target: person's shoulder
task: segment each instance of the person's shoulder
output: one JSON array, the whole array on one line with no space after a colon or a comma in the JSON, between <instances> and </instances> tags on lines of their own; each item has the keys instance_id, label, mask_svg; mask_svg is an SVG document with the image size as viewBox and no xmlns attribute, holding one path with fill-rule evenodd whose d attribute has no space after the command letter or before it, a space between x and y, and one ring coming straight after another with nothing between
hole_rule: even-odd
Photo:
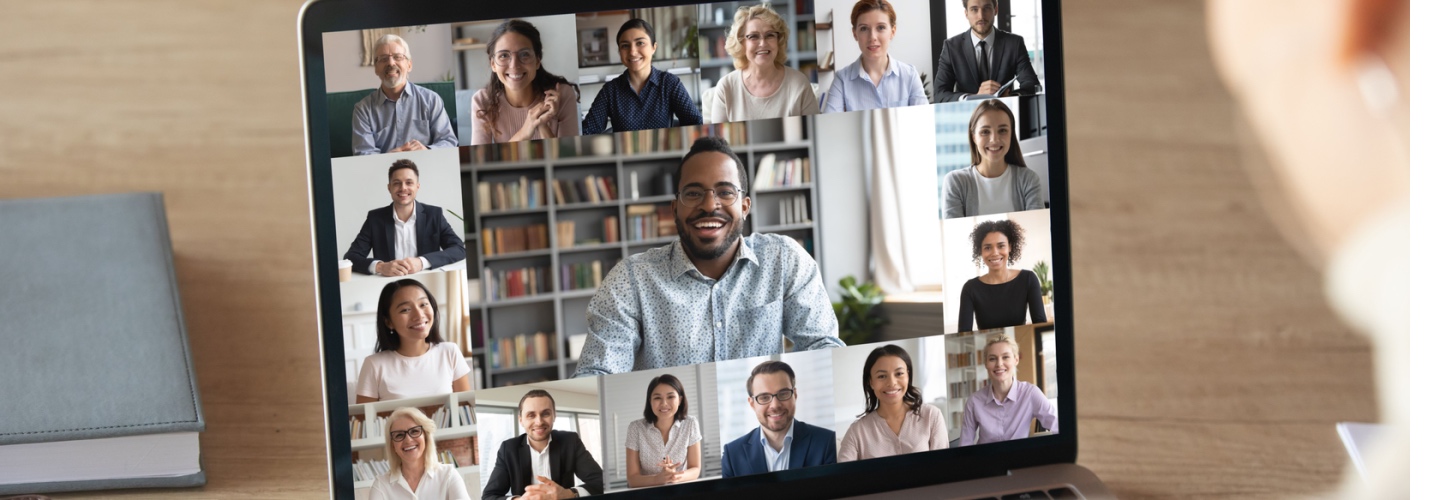
<instances>
[{"instance_id":1,"label":"person's shoulder","mask_svg":"<svg viewBox=\"0 0 1440 500\"><path fill-rule=\"evenodd\" d=\"M793 238L779 234L767 233L754 233L745 237L751 247L751 249L758 256L771 253L786 253L805 252L804 248Z\"/></svg>"},{"instance_id":2,"label":"person's shoulder","mask_svg":"<svg viewBox=\"0 0 1440 500\"><path fill-rule=\"evenodd\" d=\"M972 179L970 174L974 167L972 164L952 171L946 174L945 178L947 183L960 183L967 184L971 183Z\"/></svg>"},{"instance_id":3,"label":"person's shoulder","mask_svg":"<svg viewBox=\"0 0 1440 500\"><path fill-rule=\"evenodd\" d=\"M392 217L393 209L392 205L386 205L381 207L370 210L367 215L368 218L375 218L386 219Z\"/></svg>"},{"instance_id":4,"label":"person's shoulder","mask_svg":"<svg viewBox=\"0 0 1440 500\"><path fill-rule=\"evenodd\" d=\"M1034 281L1038 282L1038 276L1032 271L1028 269L1020 269L1019 271L1020 273L1019 278L1024 279L1027 281Z\"/></svg>"},{"instance_id":5,"label":"person's shoulder","mask_svg":"<svg viewBox=\"0 0 1440 500\"><path fill-rule=\"evenodd\" d=\"M787 66L784 68L785 80L786 84L799 85L803 83L807 87L811 84L808 76L798 70L798 69Z\"/></svg>"},{"instance_id":6,"label":"person's shoulder","mask_svg":"<svg viewBox=\"0 0 1440 500\"><path fill-rule=\"evenodd\" d=\"M967 41L971 31L967 29L967 30L947 39L944 44L948 46L959 46Z\"/></svg>"},{"instance_id":7,"label":"person's shoulder","mask_svg":"<svg viewBox=\"0 0 1440 500\"><path fill-rule=\"evenodd\" d=\"M643 430L646 426L650 425L644 418L640 418L630 422L628 427L632 430Z\"/></svg>"},{"instance_id":8,"label":"person's shoulder","mask_svg":"<svg viewBox=\"0 0 1440 500\"><path fill-rule=\"evenodd\" d=\"M747 440L753 439L755 433L759 431L758 427L742 434L736 438L726 443L723 447L726 452L725 455L730 455L732 450L738 450L742 448Z\"/></svg>"},{"instance_id":9,"label":"person's shoulder","mask_svg":"<svg viewBox=\"0 0 1440 500\"><path fill-rule=\"evenodd\" d=\"M900 73L905 75L914 74L918 75L918 71L915 66L906 62L900 60L892 56L891 60L896 66L896 68Z\"/></svg>"},{"instance_id":10,"label":"person's shoulder","mask_svg":"<svg viewBox=\"0 0 1440 500\"><path fill-rule=\"evenodd\" d=\"M577 93L574 86L569 82L562 83L557 83L559 97L561 102L570 102L576 100L578 94Z\"/></svg>"},{"instance_id":11,"label":"person's shoulder","mask_svg":"<svg viewBox=\"0 0 1440 500\"><path fill-rule=\"evenodd\" d=\"M457 343L451 342L441 342L435 345L433 351L445 354L463 354Z\"/></svg>"},{"instance_id":12,"label":"person's shoulder","mask_svg":"<svg viewBox=\"0 0 1440 500\"><path fill-rule=\"evenodd\" d=\"M858 56L857 59L851 63L843 67L836 71L836 76L835 81L838 82L851 79L858 77L862 70L862 65L861 60Z\"/></svg>"},{"instance_id":13,"label":"person's shoulder","mask_svg":"<svg viewBox=\"0 0 1440 500\"><path fill-rule=\"evenodd\" d=\"M831 440L833 440L836 433L832 430L824 427L805 423L795 419L796 430L798 431L803 430L810 434L820 436L822 439L827 437Z\"/></svg>"},{"instance_id":14,"label":"person's shoulder","mask_svg":"<svg viewBox=\"0 0 1440 500\"><path fill-rule=\"evenodd\" d=\"M441 96L437 92L413 82L407 82L407 85L411 88L415 95L428 101L433 100L439 101L442 100Z\"/></svg>"},{"instance_id":15,"label":"person's shoulder","mask_svg":"<svg viewBox=\"0 0 1440 500\"><path fill-rule=\"evenodd\" d=\"M1011 40L1015 41L1020 42L1023 48L1023 43L1024 37L1020 35L1002 30L999 30L997 27L996 34L997 40L1002 39Z\"/></svg>"},{"instance_id":16,"label":"person's shoulder","mask_svg":"<svg viewBox=\"0 0 1440 500\"><path fill-rule=\"evenodd\" d=\"M634 267L645 268L649 266L667 265L671 258L671 254L674 249L672 247L679 244L677 242L673 242L659 247L652 248L640 253L632 254L620 260L616 267L623 265L629 267Z\"/></svg>"}]
</instances>

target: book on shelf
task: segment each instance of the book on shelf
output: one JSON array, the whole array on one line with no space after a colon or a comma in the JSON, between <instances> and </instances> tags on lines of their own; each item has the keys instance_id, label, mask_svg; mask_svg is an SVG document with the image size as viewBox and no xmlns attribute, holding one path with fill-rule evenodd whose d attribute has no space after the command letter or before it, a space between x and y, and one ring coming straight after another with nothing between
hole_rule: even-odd
<instances>
[{"instance_id":1,"label":"book on shelf","mask_svg":"<svg viewBox=\"0 0 1440 500\"><path fill-rule=\"evenodd\" d=\"M466 437L436 441L437 459L443 456L442 463L452 464L458 468L476 465L479 461L475 444L476 438L473 433Z\"/></svg>"},{"instance_id":2,"label":"book on shelf","mask_svg":"<svg viewBox=\"0 0 1440 500\"><path fill-rule=\"evenodd\" d=\"M802 194L783 199L780 205L779 223L782 225L811 223L809 212L808 199L806 195Z\"/></svg>"},{"instance_id":3,"label":"book on shelf","mask_svg":"<svg viewBox=\"0 0 1440 500\"><path fill-rule=\"evenodd\" d=\"M554 360L551 343L554 333L537 332L530 334L521 334L500 339L493 345L491 363L493 369L504 369L522 367Z\"/></svg>"},{"instance_id":4,"label":"book on shelf","mask_svg":"<svg viewBox=\"0 0 1440 500\"><path fill-rule=\"evenodd\" d=\"M480 162L507 162L541 160L545 157L547 150L554 150L556 145L548 140L535 140L483 145L475 147L479 152L477 156Z\"/></svg>"},{"instance_id":5,"label":"book on shelf","mask_svg":"<svg viewBox=\"0 0 1440 500\"><path fill-rule=\"evenodd\" d=\"M697 139L704 136L713 136L722 137L733 146L746 145L746 124L742 122L695 125L679 127L622 132L616 134L621 153L627 155L668 151L684 151Z\"/></svg>"},{"instance_id":6,"label":"book on shelf","mask_svg":"<svg viewBox=\"0 0 1440 500\"><path fill-rule=\"evenodd\" d=\"M570 220L558 220L556 223L556 243L558 248L564 249L573 248L575 245L574 233L575 229L575 222Z\"/></svg>"},{"instance_id":7,"label":"book on shelf","mask_svg":"<svg viewBox=\"0 0 1440 500\"><path fill-rule=\"evenodd\" d=\"M389 473L390 470L388 460L382 459L368 460L362 459L352 464L352 476L356 482L363 481L373 481Z\"/></svg>"},{"instance_id":8,"label":"book on shelf","mask_svg":"<svg viewBox=\"0 0 1440 500\"><path fill-rule=\"evenodd\" d=\"M548 234L548 228L546 224L541 223L522 226L497 227L482 229L480 236L483 254L487 257L502 254L535 250L549 249Z\"/></svg>"},{"instance_id":9,"label":"book on shelf","mask_svg":"<svg viewBox=\"0 0 1440 500\"><path fill-rule=\"evenodd\" d=\"M604 241L607 243L619 242L619 219L615 216L607 216L604 220L605 229L604 236Z\"/></svg>"},{"instance_id":10,"label":"book on shelf","mask_svg":"<svg viewBox=\"0 0 1440 500\"><path fill-rule=\"evenodd\" d=\"M599 259L586 262L578 262L565 265L560 268L560 289L564 291L590 289L596 289L611 266L606 265Z\"/></svg>"},{"instance_id":11,"label":"book on shelf","mask_svg":"<svg viewBox=\"0 0 1440 500\"><path fill-rule=\"evenodd\" d=\"M756 189L762 189L807 184L811 182L811 165L808 157L777 160L774 154L765 154L759 161L753 183Z\"/></svg>"},{"instance_id":12,"label":"book on shelf","mask_svg":"<svg viewBox=\"0 0 1440 500\"><path fill-rule=\"evenodd\" d=\"M504 270L497 270L487 267L484 271L483 280L487 301L496 301L506 299L533 295L549 292L549 267L532 267Z\"/></svg>"},{"instance_id":13,"label":"book on shelf","mask_svg":"<svg viewBox=\"0 0 1440 500\"><path fill-rule=\"evenodd\" d=\"M494 182L482 181L476 184L476 194L479 204L479 213L514 210L540 208L546 205L544 184L543 180L530 179L526 176L522 176L519 180L511 182Z\"/></svg>"},{"instance_id":14,"label":"book on shelf","mask_svg":"<svg viewBox=\"0 0 1440 500\"><path fill-rule=\"evenodd\" d=\"M595 203L612 201L618 198L614 176L598 176L590 175L583 178L573 179L553 179L552 184L552 189L557 205L565 205L575 203Z\"/></svg>"},{"instance_id":15,"label":"book on shelf","mask_svg":"<svg viewBox=\"0 0 1440 500\"><path fill-rule=\"evenodd\" d=\"M353 415L351 418L351 439L356 440L365 439L382 435L381 429L385 428L385 416L377 416L373 419L367 421L363 415Z\"/></svg>"}]
</instances>

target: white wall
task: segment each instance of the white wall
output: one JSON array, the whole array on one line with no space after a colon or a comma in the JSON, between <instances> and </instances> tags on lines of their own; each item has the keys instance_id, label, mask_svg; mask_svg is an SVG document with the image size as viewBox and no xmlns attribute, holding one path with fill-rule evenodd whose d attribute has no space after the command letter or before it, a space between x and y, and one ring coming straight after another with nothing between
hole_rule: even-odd
<instances>
[{"instance_id":1,"label":"white wall","mask_svg":"<svg viewBox=\"0 0 1440 500\"><path fill-rule=\"evenodd\" d=\"M890 0L896 12L895 35L890 44L889 52L892 58L914 66L917 71L926 75L926 81L933 84L935 74L933 68L938 54L932 54L930 43L930 9L928 0ZM855 2L851 0L816 0L815 11L822 22L828 10L834 9L834 24L830 33L833 37L835 48L835 65L837 70L853 63L858 59L860 52L852 30L850 15ZM828 90L830 80L820 82L822 91ZM820 47L820 57L824 56L826 47ZM825 39L824 32L816 34L818 38ZM822 40L819 44L828 45L829 40ZM828 76L833 80L833 72Z\"/></svg>"},{"instance_id":2,"label":"white wall","mask_svg":"<svg viewBox=\"0 0 1440 500\"><path fill-rule=\"evenodd\" d=\"M821 138L824 148L817 148L815 161L818 197L820 218L821 257L824 281L832 302L839 301L838 281L848 275L853 275L862 283L869 280L869 252L868 241L869 219L868 196L865 177L865 161L862 145L867 138L862 135L865 113L831 113L814 116L816 136Z\"/></svg>"},{"instance_id":3,"label":"white wall","mask_svg":"<svg viewBox=\"0 0 1440 500\"><path fill-rule=\"evenodd\" d=\"M832 354L835 419L835 428L838 448L850 426L865 409L865 398L862 379L865 360L875 348L888 344L894 344L904 349L911 356L913 369L911 385L920 388L924 403L935 404L943 411L945 396L945 371L943 337L931 336L890 342L867 344L829 350Z\"/></svg>"},{"instance_id":4,"label":"white wall","mask_svg":"<svg viewBox=\"0 0 1440 500\"><path fill-rule=\"evenodd\" d=\"M1024 230L1025 241L1020 258L1011 268L1030 270L1041 260L1046 261L1053 269L1055 262L1052 256L1050 210L1046 209L966 218L947 219L942 222L944 281L942 288L944 299L944 331L949 334L958 332L960 300L960 292L967 281L985 273L988 269L972 260L974 246L969 235L979 223L988 220L1013 220Z\"/></svg>"},{"instance_id":5,"label":"white wall","mask_svg":"<svg viewBox=\"0 0 1440 500\"><path fill-rule=\"evenodd\" d=\"M442 149L337 158L333 160L332 173L334 190L336 229L336 255L342 257L360 230L369 211L392 203L387 188L389 166L399 159L409 159L418 166L420 174L420 188L416 197L417 201L461 214L465 213L462 204L458 149ZM459 236L464 237L464 223L447 212L446 219Z\"/></svg>"},{"instance_id":6,"label":"white wall","mask_svg":"<svg viewBox=\"0 0 1440 500\"><path fill-rule=\"evenodd\" d=\"M326 93L378 88L379 79L374 72L374 66L361 66L363 51L360 31L352 31L323 33L322 38L326 87ZM448 24L409 27L401 36L409 44L412 60L412 70L409 78L410 82L424 83L444 81L447 74L454 76L451 37Z\"/></svg>"}]
</instances>

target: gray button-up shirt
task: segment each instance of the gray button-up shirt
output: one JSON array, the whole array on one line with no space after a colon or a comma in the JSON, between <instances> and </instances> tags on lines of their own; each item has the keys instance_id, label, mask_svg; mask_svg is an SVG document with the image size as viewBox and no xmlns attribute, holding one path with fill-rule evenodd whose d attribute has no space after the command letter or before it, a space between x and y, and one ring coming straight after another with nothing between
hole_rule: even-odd
<instances>
[{"instance_id":1,"label":"gray button-up shirt","mask_svg":"<svg viewBox=\"0 0 1440 500\"><path fill-rule=\"evenodd\" d=\"M376 154L385 153L414 139L431 149L457 146L458 142L449 120L442 98L436 93L423 87L407 82L399 99L391 101L379 88L364 98L355 105L352 118L352 149L356 155Z\"/></svg>"},{"instance_id":2,"label":"gray button-up shirt","mask_svg":"<svg viewBox=\"0 0 1440 500\"><path fill-rule=\"evenodd\" d=\"M845 346L838 338L838 322L816 263L794 239L782 235L756 234L742 238L734 262L718 280L706 277L694 267L678 241L624 259L609 272L588 306L589 333L582 351L576 376L610 374L782 353L784 337L790 339L796 351Z\"/></svg>"}]
</instances>

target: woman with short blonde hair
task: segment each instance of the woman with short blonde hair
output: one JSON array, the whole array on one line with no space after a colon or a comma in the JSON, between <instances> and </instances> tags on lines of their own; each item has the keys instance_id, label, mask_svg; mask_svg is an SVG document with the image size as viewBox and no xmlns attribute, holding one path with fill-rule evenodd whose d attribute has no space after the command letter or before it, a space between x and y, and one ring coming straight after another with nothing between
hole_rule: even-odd
<instances>
[{"instance_id":1,"label":"woman with short blonde hair","mask_svg":"<svg viewBox=\"0 0 1440 500\"><path fill-rule=\"evenodd\" d=\"M819 113L818 100L808 78L796 69L785 66L789 31L783 18L767 3L737 9L725 46L737 69L720 78L713 91L712 109L705 111L711 123L775 118Z\"/></svg>"},{"instance_id":2,"label":"woman with short blonde hair","mask_svg":"<svg viewBox=\"0 0 1440 500\"><path fill-rule=\"evenodd\" d=\"M442 464L438 462L434 439L436 423L415 407L403 407L394 410L385 422L385 455L390 471L374 481L371 487L369 499L374 500L396 498L420 498L453 500L470 498L461 475L452 464Z\"/></svg>"}]
</instances>

